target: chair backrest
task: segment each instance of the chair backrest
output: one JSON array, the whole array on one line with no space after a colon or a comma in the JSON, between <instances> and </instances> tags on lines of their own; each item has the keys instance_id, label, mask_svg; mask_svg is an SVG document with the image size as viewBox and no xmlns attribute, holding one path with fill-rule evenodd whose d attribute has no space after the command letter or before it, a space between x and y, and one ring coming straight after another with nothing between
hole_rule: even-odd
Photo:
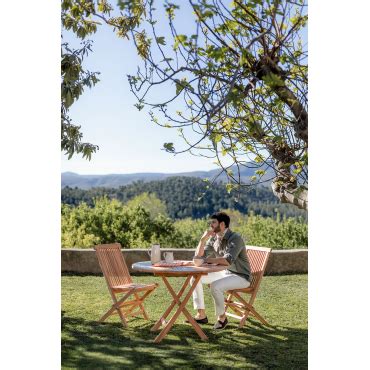
<instances>
[{"instance_id":1,"label":"chair backrest","mask_svg":"<svg viewBox=\"0 0 370 370\"><path fill-rule=\"evenodd\" d=\"M111 244L106 244L98 245L94 247L98 260L100 266L107 283L110 288L115 286L132 283L132 279L130 275L126 264L124 260L123 255L121 251L121 245L118 243Z\"/></svg>"},{"instance_id":2,"label":"chair backrest","mask_svg":"<svg viewBox=\"0 0 370 370\"><path fill-rule=\"evenodd\" d=\"M247 256L251 267L252 279L251 283L250 288L257 290L259 286L265 270L267 265L268 260L271 252L271 248L260 247L252 246L246 246Z\"/></svg>"}]
</instances>

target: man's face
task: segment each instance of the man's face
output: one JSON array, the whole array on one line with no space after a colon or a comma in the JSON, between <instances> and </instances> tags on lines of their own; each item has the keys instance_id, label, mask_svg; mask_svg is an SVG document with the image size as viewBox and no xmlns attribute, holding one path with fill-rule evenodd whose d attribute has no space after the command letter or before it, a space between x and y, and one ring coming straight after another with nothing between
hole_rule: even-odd
<instances>
[{"instance_id":1,"label":"man's face","mask_svg":"<svg viewBox=\"0 0 370 370\"><path fill-rule=\"evenodd\" d=\"M218 233L221 231L220 223L215 219L211 219L210 222L210 226L213 231L213 232Z\"/></svg>"}]
</instances>

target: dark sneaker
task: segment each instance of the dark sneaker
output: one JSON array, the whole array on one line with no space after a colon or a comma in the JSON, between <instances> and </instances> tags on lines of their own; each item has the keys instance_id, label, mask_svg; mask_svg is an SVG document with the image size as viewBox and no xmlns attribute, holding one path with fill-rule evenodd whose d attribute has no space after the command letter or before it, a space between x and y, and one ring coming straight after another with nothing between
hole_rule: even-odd
<instances>
[{"instance_id":1,"label":"dark sneaker","mask_svg":"<svg viewBox=\"0 0 370 370\"><path fill-rule=\"evenodd\" d=\"M208 318L206 317L201 319L194 318L195 321L199 324L207 324L208 322ZM187 320L185 320L185 323L189 323L189 321Z\"/></svg>"},{"instance_id":2,"label":"dark sneaker","mask_svg":"<svg viewBox=\"0 0 370 370\"><path fill-rule=\"evenodd\" d=\"M221 330L225 328L228 323L228 321L226 317L225 320L222 322L219 320L216 322L213 328L215 330Z\"/></svg>"}]
</instances>

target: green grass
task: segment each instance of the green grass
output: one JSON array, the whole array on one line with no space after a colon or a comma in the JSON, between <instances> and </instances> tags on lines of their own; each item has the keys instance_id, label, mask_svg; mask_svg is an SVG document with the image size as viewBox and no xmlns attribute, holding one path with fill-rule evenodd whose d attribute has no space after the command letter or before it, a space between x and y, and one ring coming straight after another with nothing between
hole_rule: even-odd
<instances>
[{"instance_id":1,"label":"green grass","mask_svg":"<svg viewBox=\"0 0 370 370\"><path fill-rule=\"evenodd\" d=\"M248 319L246 326L242 329L238 329L236 320L231 319L227 328L220 332L213 332L214 312L213 303L207 286L205 290L206 306L210 323L202 326L210 341L203 342L189 324L184 324L184 316L181 315L165 339L159 344L154 344L155 333L150 332L150 328L167 307L171 299L161 279L150 276L133 276L134 282L159 282L160 286L146 301L145 307L151 319L147 321L141 318L132 318L129 322L129 327L124 329L117 315L112 316L103 325L96 321L111 305L110 296L102 276L81 276L63 275L62 280L62 369L81 368L97 369L132 368L149 369L172 368L201 369L212 368L307 369L307 275L267 276L263 279L259 293L255 302L255 307L273 327L269 328L261 325L254 319ZM184 278L170 278L171 284L178 290ZM190 299L188 310L193 312Z\"/></svg>"}]
</instances>

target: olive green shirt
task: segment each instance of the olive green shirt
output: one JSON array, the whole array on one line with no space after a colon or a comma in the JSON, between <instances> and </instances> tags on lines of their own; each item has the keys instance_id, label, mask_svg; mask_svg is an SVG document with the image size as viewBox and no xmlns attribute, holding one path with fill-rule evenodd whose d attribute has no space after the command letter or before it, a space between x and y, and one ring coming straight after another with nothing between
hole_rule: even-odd
<instances>
[{"instance_id":1,"label":"olive green shirt","mask_svg":"<svg viewBox=\"0 0 370 370\"><path fill-rule=\"evenodd\" d=\"M214 246L216 240L216 236L209 239L206 244L204 250L204 258L213 257L222 257L226 259L230 265L228 268L228 270L247 279L249 282L251 277L251 272L250 266L247 255L246 250L245 244L241 236L237 233L227 229L219 246Z\"/></svg>"}]
</instances>

